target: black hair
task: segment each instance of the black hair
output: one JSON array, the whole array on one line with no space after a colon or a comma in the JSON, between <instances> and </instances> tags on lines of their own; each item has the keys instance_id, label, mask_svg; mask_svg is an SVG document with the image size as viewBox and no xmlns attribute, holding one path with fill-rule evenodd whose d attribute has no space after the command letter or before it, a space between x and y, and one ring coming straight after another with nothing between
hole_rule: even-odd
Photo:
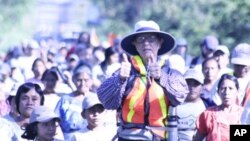
<instances>
[{"instance_id":1,"label":"black hair","mask_svg":"<svg viewBox=\"0 0 250 141\"><path fill-rule=\"evenodd\" d=\"M37 126L38 122L34 122L34 123L29 124L25 127L25 131L21 136L22 138L30 140L34 140L38 133L37 132Z\"/></svg>"},{"instance_id":2,"label":"black hair","mask_svg":"<svg viewBox=\"0 0 250 141\"><path fill-rule=\"evenodd\" d=\"M216 57L221 56L225 54L223 51L219 50L218 50L213 53L213 57Z\"/></svg>"},{"instance_id":3,"label":"black hair","mask_svg":"<svg viewBox=\"0 0 250 141\"><path fill-rule=\"evenodd\" d=\"M25 83L20 86L19 87L17 91L15 99L16 109L18 113L20 113L19 108L20 99L22 94L25 93L29 92L30 90L34 88L37 93L38 93L41 98L40 105L43 105L44 103L44 94L40 86L37 84L29 82Z\"/></svg>"},{"instance_id":4,"label":"black hair","mask_svg":"<svg viewBox=\"0 0 250 141\"><path fill-rule=\"evenodd\" d=\"M77 44L83 43L87 45L88 47L90 44L90 33L85 31L84 31L80 33L79 34L77 41ZM81 39L83 35L86 35L87 36L86 41L83 42Z\"/></svg>"},{"instance_id":5,"label":"black hair","mask_svg":"<svg viewBox=\"0 0 250 141\"><path fill-rule=\"evenodd\" d=\"M7 97L9 98L6 99L6 101L10 106L11 104L11 102L13 98L14 98L16 97L11 95Z\"/></svg>"},{"instance_id":6,"label":"black hair","mask_svg":"<svg viewBox=\"0 0 250 141\"><path fill-rule=\"evenodd\" d=\"M115 49L114 47L110 47L106 49L105 50L105 60L103 62L102 61L100 65L104 73L105 72L106 72L108 64L108 63L110 60L110 58L113 54L118 53Z\"/></svg>"},{"instance_id":7,"label":"black hair","mask_svg":"<svg viewBox=\"0 0 250 141\"><path fill-rule=\"evenodd\" d=\"M45 63L44 60L43 60L40 58L36 58L33 63L32 66L32 70L34 70L34 68L37 63L38 61L39 63L39 61L43 63L45 67Z\"/></svg>"},{"instance_id":8,"label":"black hair","mask_svg":"<svg viewBox=\"0 0 250 141\"><path fill-rule=\"evenodd\" d=\"M206 63L212 60L214 60L217 64L219 70L220 68L220 66L217 60L213 57L210 57L206 59L202 62L202 69L203 69Z\"/></svg>"},{"instance_id":9,"label":"black hair","mask_svg":"<svg viewBox=\"0 0 250 141\"><path fill-rule=\"evenodd\" d=\"M30 140L34 140L38 135L38 123L42 123L40 122L33 122L35 123L30 123L26 125L25 130L25 131L21 136L22 138ZM53 118L54 121L59 122L60 122L60 119L58 118Z\"/></svg>"},{"instance_id":10,"label":"black hair","mask_svg":"<svg viewBox=\"0 0 250 141\"><path fill-rule=\"evenodd\" d=\"M44 81L46 76L49 74L51 74L55 76L56 80L60 80L59 79L56 69L52 67L51 69L46 69L42 76L41 80Z\"/></svg>"},{"instance_id":11,"label":"black hair","mask_svg":"<svg viewBox=\"0 0 250 141\"><path fill-rule=\"evenodd\" d=\"M223 74L220 79L218 83L218 90L219 90L224 80L228 79L229 80L233 81L234 82L237 89L238 91L239 87L239 84L237 78L235 76L228 74Z\"/></svg>"}]
</instances>

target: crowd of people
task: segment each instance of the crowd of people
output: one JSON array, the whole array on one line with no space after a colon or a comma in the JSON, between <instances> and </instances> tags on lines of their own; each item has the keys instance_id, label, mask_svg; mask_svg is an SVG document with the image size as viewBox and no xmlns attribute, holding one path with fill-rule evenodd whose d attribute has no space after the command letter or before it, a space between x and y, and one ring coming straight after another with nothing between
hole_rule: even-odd
<instances>
[{"instance_id":1,"label":"crowd of people","mask_svg":"<svg viewBox=\"0 0 250 141\"><path fill-rule=\"evenodd\" d=\"M92 46L89 32L82 32L76 42L72 44L66 44L52 39L42 40L38 42L33 40L23 42L19 45L9 49L5 56L1 56L0 65L0 126L1 140L8 141L25 141L29 140L40 141L146 141L162 141L168 139L168 116L172 114L169 108L176 108L177 124L177 135L178 141L201 141L205 139L211 141L229 141L229 125L234 124L243 124L242 113L248 104L250 97L250 45L246 43L240 43L231 50L226 46L220 43L217 37L209 34L200 41L200 56L192 56L188 53L190 48L187 39L174 37L169 33L160 30L159 25L153 21L139 21L135 24L134 31L120 39L116 39L108 46Z\"/></svg>"}]
</instances>

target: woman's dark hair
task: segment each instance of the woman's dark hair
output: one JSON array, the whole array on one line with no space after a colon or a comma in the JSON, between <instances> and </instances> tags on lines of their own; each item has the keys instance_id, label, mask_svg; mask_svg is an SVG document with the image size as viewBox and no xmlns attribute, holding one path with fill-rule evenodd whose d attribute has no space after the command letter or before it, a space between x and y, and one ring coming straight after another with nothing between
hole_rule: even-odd
<instances>
[{"instance_id":1,"label":"woman's dark hair","mask_svg":"<svg viewBox=\"0 0 250 141\"><path fill-rule=\"evenodd\" d=\"M105 50L105 60L103 62L102 61L100 65L104 73L107 69L107 67L110 60L110 58L113 54L117 53L117 52L114 47L110 47L106 49Z\"/></svg>"},{"instance_id":2,"label":"woman's dark hair","mask_svg":"<svg viewBox=\"0 0 250 141\"><path fill-rule=\"evenodd\" d=\"M37 126L38 122L36 122L34 123L29 124L25 127L25 131L21 136L22 138L30 140L34 140L37 135Z\"/></svg>"},{"instance_id":3,"label":"woman's dark hair","mask_svg":"<svg viewBox=\"0 0 250 141\"><path fill-rule=\"evenodd\" d=\"M78 37L77 42L77 44L79 44L83 43L87 45L88 47L90 44L90 33L88 32L81 32ZM86 40L83 41L82 38L83 35L86 35Z\"/></svg>"},{"instance_id":4,"label":"woman's dark hair","mask_svg":"<svg viewBox=\"0 0 250 141\"><path fill-rule=\"evenodd\" d=\"M36 58L33 63L32 66L32 70L34 70L34 68L37 63L38 61L39 63L39 61L43 63L45 67L45 63L44 60L43 60L40 58Z\"/></svg>"},{"instance_id":5,"label":"woman's dark hair","mask_svg":"<svg viewBox=\"0 0 250 141\"><path fill-rule=\"evenodd\" d=\"M25 93L29 92L30 90L34 88L37 93L38 93L41 98L40 105L43 105L44 103L44 96L43 92L41 88L38 84L33 84L35 83L26 82L28 83L25 83L20 86L19 87L17 91L15 99L16 109L18 113L20 113L19 108L20 99L22 94Z\"/></svg>"},{"instance_id":6,"label":"woman's dark hair","mask_svg":"<svg viewBox=\"0 0 250 141\"><path fill-rule=\"evenodd\" d=\"M7 102L10 106L11 104L11 102L13 98L14 98L16 97L11 95L7 97L9 98L6 99L6 104Z\"/></svg>"},{"instance_id":7,"label":"woman's dark hair","mask_svg":"<svg viewBox=\"0 0 250 141\"><path fill-rule=\"evenodd\" d=\"M238 91L239 87L239 84L237 78L235 76L227 74L223 74L220 79L218 83L218 90L219 90L224 80L228 79L229 80L233 81L234 82L237 89Z\"/></svg>"},{"instance_id":8,"label":"woman's dark hair","mask_svg":"<svg viewBox=\"0 0 250 141\"><path fill-rule=\"evenodd\" d=\"M41 80L44 81L46 76L49 74L51 74L55 76L56 80L59 80L58 73L57 75L57 70L56 69L52 67L51 69L46 69L42 76Z\"/></svg>"}]
</instances>

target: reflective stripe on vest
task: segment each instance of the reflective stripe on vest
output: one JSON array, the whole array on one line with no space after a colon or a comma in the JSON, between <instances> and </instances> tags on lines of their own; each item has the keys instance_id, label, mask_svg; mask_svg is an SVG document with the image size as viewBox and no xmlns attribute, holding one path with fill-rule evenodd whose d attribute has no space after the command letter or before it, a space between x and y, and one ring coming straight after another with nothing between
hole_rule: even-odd
<instances>
[{"instance_id":1,"label":"reflective stripe on vest","mask_svg":"<svg viewBox=\"0 0 250 141\"><path fill-rule=\"evenodd\" d=\"M167 123L166 118L167 116L169 103L165 95L162 87L153 80L149 88L147 90L146 70L144 65L140 57L136 56L131 59L132 63L132 64L135 68L140 74L140 76L136 77L133 88L131 90L126 97L124 101L124 104L122 108L122 118L125 125L127 123L144 124L145 109L144 105L146 94L147 93L148 93L149 99L149 114L148 118L149 124L148 126L159 127L165 127ZM164 136L161 132L160 135L165 137L166 133Z\"/></svg>"}]
</instances>

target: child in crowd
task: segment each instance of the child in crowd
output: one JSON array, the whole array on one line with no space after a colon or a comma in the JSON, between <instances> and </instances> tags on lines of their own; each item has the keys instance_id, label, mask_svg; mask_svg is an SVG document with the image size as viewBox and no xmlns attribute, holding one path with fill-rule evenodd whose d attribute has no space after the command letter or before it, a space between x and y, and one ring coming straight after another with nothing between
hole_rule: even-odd
<instances>
[{"instance_id":1,"label":"child in crowd","mask_svg":"<svg viewBox=\"0 0 250 141\"><path fill-rule=\"evenodd\" d=\"M35 108L31 114L30 119L30 123L26 126L24 134L23 133L22 138L35 141L63 141L61 140L55 139L56 135L60 128L58 125L58 123L60 120L59 116L54 113L49 107L41 106L39 106Z\"/></svg>"},{"instance_id":2,"label":"child in crowd","mask_svg":"<svg viewBox=\"0 0 250 141\"><path fill-rule=\"evenodd\" d=\"M88 124L84 129L78 132L77 132L72 136L71 141L110 141L114 138L116 134L117 128L111 128L105 124L104 125L105 119L104 119L106 112L106 111L101 103L98 98L96 94L89 94L83 101L82 108L82 112L81 114L83 118L87 120L87 124Z\"/></svg>"}]
</instances>

